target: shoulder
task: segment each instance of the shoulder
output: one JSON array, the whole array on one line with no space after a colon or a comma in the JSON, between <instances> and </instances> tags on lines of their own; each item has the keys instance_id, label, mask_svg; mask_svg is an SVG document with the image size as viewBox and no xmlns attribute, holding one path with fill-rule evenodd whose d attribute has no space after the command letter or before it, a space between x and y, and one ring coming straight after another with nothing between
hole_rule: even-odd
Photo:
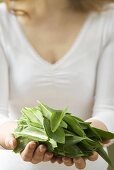
<instances>
[{"instance_id":1,"label":"shoulder","mask_svg":"<svg viewBox=\"0 0 114 170\"><path fill-rule=\"evenodd\" d=\"M114 3L110 3L112 4L106 6L104 10L104 11L101 12L101 16L104 20L107 24L108 23L110 22L110 26L113 22L114 24Z\"/></svg>"},{"instance_id":2,"label":"shoulder","mask_svg":"<svg viewBox=\"0 0 114 170\"><path fill-rule=\"evenodd\" d=\"M5 4L6 3L0 3L0 27L4 29L6 29L4 28L8 26L8 19L9 11L8 13L7 8Z\"/></svg>"},{"instance_id":3,"label":"shoulder","mask_svg":"<svg viewBox=\"0 0 114 170\"><path fill-rule=\"evenodd\" d=\"M0 3L0 41L4 42L1 40L5 40L3 39L8 36L9 32L10 24L10 18L9 20L10 16L9 18L10 13L9 13L5 4L6 3Z\"/></svg>"},{"instance_id":4,"label":"shoulder","mask_svg":"<svg viewBox=\"0 0 114 170\"><path fill-rule=\"evenodd\" d=\"M113 38L114 41L114 3L112 3L104 7L104 10L101 12L93 12L93 17L94 15L93 19L94 25L97 30L99 29L100 34L99 35L101 38L102 45L105 46L110 40L111 42Z\"/></svg>"},{"instance_id":5,"label":"shoulder","mask_svg":"<svg viewBox=\"0 0 114 170\"><path fill-rule=\"evenodd\" d=\"M5 14L6 16L7 10L5 3L0 3L0 18L4 16Z\"/></svg>"},{"instance_id":6,"label":"shoulder","mask_svg":"<svg viewBox=\"0 0 114 170\"><path fill-rule=\"evenodd\" d=\"M102 13L101 11L101 15L100 13L102 20L102 24L104 28L104 33L106 37L106 38L110 40L110 39L114 38L114 3L110 3L112 4L106 6L105 8L106 8Z\"/></svg>"},{"instance_id":7,"label":"shoulder","mask_svg":"<svg viewBox=\"0 0 114 170\"><path fill-rule=\"evenodd\" d=\"M6 9L6 7L5 3L0 3L0 11L2 11Z\"/></svg>"}]
</instances>

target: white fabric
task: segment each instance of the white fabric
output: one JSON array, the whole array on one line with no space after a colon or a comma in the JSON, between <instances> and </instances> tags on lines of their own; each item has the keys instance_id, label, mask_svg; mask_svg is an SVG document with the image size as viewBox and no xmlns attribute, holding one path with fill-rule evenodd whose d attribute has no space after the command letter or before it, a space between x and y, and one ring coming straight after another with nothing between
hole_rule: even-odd
<instances>
[{"instance_id":1,"label":"white fabric","mask_svg":"<svg viewBox=\"0 0 114 170\"><path fill-rule=\"evenodd\" d=\"M114 29L114 9L112 4L111 9L100 14L92 13L89 16L78 36L69 50L58 62L52 65L43 59L33 48L26 38L15 16L7 12L4 4L0 4L0 9L0 122L8 121L13 119L17 119L21 116L20 109L25 106L30 107L36 105L36 101L39 100L52 107L59 108L69 107L69 111L85 120L92 117L102 121L105 123L110 131L114 132L114 56L114 42L113 38L114 34L113 27ZM0 150L0 170L10 170L14 169L19 170L48 170L57 169L65 170L69 169L74 170L76 167L67 167L60 165L45 163L34 165L22 162L19 156L9 151ZM89 162L85 170L96 170L102 168L102 170L107 170L107 165L103 159L99 158L97 162Z\"/></svg>"}]
</instances>

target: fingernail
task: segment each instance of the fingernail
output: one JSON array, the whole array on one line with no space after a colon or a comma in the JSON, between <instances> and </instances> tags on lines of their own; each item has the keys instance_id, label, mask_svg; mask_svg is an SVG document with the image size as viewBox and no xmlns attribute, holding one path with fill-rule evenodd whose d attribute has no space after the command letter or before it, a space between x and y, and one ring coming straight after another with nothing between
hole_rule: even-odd
<instances>
[{"instance_id":1,"label":"fingernail","mask_svg":"<svg viewBox=\"0 0 114 170\"><path fill-rule=\"evenodd\" d=\"M12 148L14 144L13 145L13 140L11 140L10 139L9 144Z\"/></svg>"},{"instance_id":2,"label":"fingernail","mask_svg":"<svg viewBox=\"0 0 114 170\"><path fill-rule=\"evenodd\" d=\"M31 145L30 143L30 148L33 149L36 147L36 143L32 143Z\"/></svg>"},{"instance_id":3,"label":"fingernail","mask_svg":"<svg viewBox=\"0 0 114 170\"><path fill-rule=\"evenodd\" d=\"M46 147L42 145L40 145L40 152L42 152L46 151Z\"/></svg>"},{"instance_id":4,"label":"fingernail","mask_svg":"<svg viewBox=\"0 0 114 170\"><path fill-rule=\"evenodd\" d=\"M70 160L68 158L64 158L64 161L67 162Z\"/></svg>"},{"instance_id":5,"label":"fingernail","mask_svg":"<svg viewBox=\"0 0 114 170\"><path fill-rule=\"evenodd\" d=\"M53 153L48 153L49 158L50 157L53 156Z\"/></svg>"}]
</instances>

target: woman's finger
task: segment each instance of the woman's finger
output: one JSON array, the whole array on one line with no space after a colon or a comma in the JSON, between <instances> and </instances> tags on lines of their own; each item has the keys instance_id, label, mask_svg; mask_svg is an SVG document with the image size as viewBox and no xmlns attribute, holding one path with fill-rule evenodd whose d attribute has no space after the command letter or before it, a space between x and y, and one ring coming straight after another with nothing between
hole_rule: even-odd
<instances>
[{"instance_id":1,"label":"woman's finger","mask_svg":"<svg viewBox=\"0 0 114 170\"><path fill-rule=\"evenodd\" d=\"M53 156L53 153L49 152L46 152L44 156L44 157L43 161L46 162L51 160Z\"/></svg>"},{"instance_id":2,"label":"woman's finger","mask_svg":"<svg viewBox=\"0 0 114 170\"><path fill-rule=\"evenodd\" d=\"M13 135L8 135L5 139L5 145L6 147L4 148L11 150L12 150L17 146L17 142Z\"/></svg>"},{"instance_id":3,"label":"woman's finger","mask_svg":"<svg viewBox=\"0 0 114 170\"><path fill-rule=\"evenodd\" d=\"M110 144L111 142L111 140L105 140L101 142L103 143L101 144Z\"/></svg>"},{"instance_id":4,"label":"woman's finger","mask_svg":"<svg viewBox=\"0 0 114 170\"><path fill-rule=\"evenodd\" d=\"M72 166L73 164L73 159L67 157L63 157L62 159L63 163L67 166Z\"/></svg>"},{"instance_id":5,"label":"woman's finger","mask_svg":"<svg viewBox=\"0 0 114 170\"><path fill-rule=\"evenodd\" d=\"M36 164L42 162L44 158L45 153L47 149L45 145L39 145L35 151L33 157L32 156L32 161L30 161L34 164Z\"/></svg>"},{"instance_id":6,"label":"woman's finger","mask_svg":"<svg viewBox=\"0 0 114 170\"><path fill-rule=\"evenodd\" d=\"M63 162L62 157L57 157L56 160L57 163L62 164Z\"/></svg>"},{"instance_id":7,"label":"woman's finger","mask_svg":"<svg viewBox=\"0 0 114 170\"><path fill-rule=\"evenodd\" d=\"M92 155L88 157L88 160L92 161L96 161L98 158L98 153L94 151Z\"/></svg>"},{"instance_id":8,"label":"woman's finger","mask_svg":"<svg viewBox=\"0 0 114 170\"><path fill-rule=\"evenodd\" d=\"M36 143L32 141L33 142L29 142L21 154L22 159L27 162L31 162L33 155L34 152L36 148Z\"/></svg>"},{"instance_id":9,"label":"woman's finger","mask_svg":"<svg viewBox=\"0 0 114 170\"><path fill-rule=\"evenodd\" d=\"M86 167L86 163L84 159L80 157L81 158L74 158L73 160L75 164L76 168L80 169L84 169Z\"/></svg>"},{"instance_id":10,"label":"woman's finger","mask_svg":"<svg viewBox=\"0 0 114 170\"><path fill-rule=\"evenodd\" d=\"M55 156L53 156L51 160L50 159L51 163L55 163L57 161L57 157Z\"/></svg>"}]
</instances>

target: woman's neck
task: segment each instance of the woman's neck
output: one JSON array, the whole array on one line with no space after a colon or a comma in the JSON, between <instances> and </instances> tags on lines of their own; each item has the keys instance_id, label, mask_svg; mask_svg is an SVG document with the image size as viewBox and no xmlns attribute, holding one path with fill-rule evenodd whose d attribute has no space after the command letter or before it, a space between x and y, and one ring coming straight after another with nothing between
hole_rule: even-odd
<instances>
[{"instance_id":1,"label":"woman's neck","mask_svg":"<svg viewBox=\"0 0 114 170\"><path fill-rule=\"evenodd\" d=\"M18 1L14 1L10 2L13 3L13 8L16 9L14 8L18 9L22 9L23 11L27 11L28 15L29 13L30 18L34 19L35 18L39 18L41 19L46 18L52 16L56 14L63 14L70 11L71 13L74 8L73 3L74 0L33 0L35 1L31 0L22 0Z\"/></svg>"},{"instance_id":2,"label":"woman's neck","mask_svg":"<svg viewBox=\"0 0 114 170\"><path fill-rule=\"evenodd\" d=\"M39 4L38 5L38 0L36 0L35 10L36 9L34 12L31 12L31 16L33 14L34 16L34 14L39 17L43 19L44 17L44 19L48 17L63 16L65 14L73 11L73 6L71 2L73 1L71 0L39 0Z\"/></svg>"},{"instance_id":3,"label":"woman's neck","mask_svg":"<svg viewBox=\"0 0 114 170\"><path fill-rule=\"evenodd\" d=\"M44 6L46 11L48 10L51 11L49 10L53 11L60 10L58 11L62 10L67 9L71 6L71 1L73 0L35 0L36 2L36 4L43 6Z\"/></svg>"},{"instance_id":4,"label":"woman's neck","mask_svg":"<svg viewBox=\"0 0 114 170\"><path fill-rule=\"evenodd\" d=\"M35 2L33 5L33 11L29 11L31 12L30 15L33 16L31 15L36 15L36 16L44 18L50 16L55 15L53 14L60 13L58 14L62 13L72 7L71 6L70 0L34 0Z\"/></svg>"},{"instance_id":5,"label":"woman's neck","mask_svg":"<svg viewBox=\"0 0 114 170\"><path fill-rule=\"evenodd\" d=\"M81 11L77 10L75 5L73 4L77 1L75 0L34 0L34 3L33 0L19 0L14 2L14 9L15 7L18 9L22 9L22 10L27 12L27 15L23 15L26 17L21 17L17 15L17 16L20 20L20 21L25 23L28 24L37 25L35 24L47 23L47 22L52 24L56 22L57 25L61 25L61 23L68 22L68 20L75 17L75 19L79 20L80 16L83 18L83 15Z\"/></svg>"}]
</instances>

